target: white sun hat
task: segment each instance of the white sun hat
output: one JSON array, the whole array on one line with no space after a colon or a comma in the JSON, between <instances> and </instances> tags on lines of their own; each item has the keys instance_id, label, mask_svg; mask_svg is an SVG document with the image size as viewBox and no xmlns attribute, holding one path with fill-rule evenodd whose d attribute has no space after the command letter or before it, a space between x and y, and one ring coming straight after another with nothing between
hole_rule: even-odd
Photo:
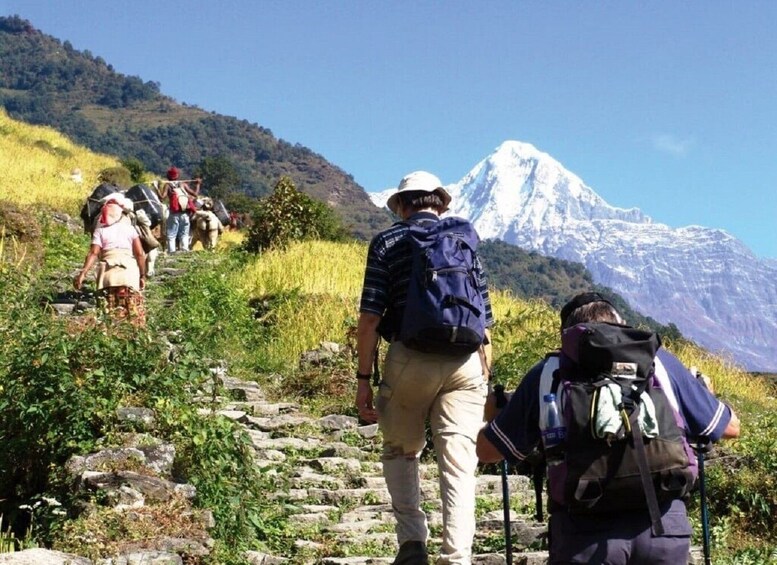
<instances>
[{"instance_id":1,"label":"white sun hat","mask_svg":"<svg viewBox=\"0 0 777 565\"><path fill-rule=\"evenodd\" d=\"M451 197L443 187L439 178L432 174L424 171L415 171L405 176L400 182L396 193L392 194L388 200L387 205L392 212L396 213L399 205L399 194L402 192L421 192L436 193L442 200L444 209L440 212L446 211L451 200Z\"/></svg>"}]
</instances>

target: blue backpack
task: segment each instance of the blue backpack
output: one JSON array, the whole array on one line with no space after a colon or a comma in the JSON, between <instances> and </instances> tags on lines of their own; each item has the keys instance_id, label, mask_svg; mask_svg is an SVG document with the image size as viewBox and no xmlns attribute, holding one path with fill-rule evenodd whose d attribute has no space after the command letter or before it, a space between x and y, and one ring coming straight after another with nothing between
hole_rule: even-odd
<instances>
[{"instance_id":1,"label":"blue backpack","mask_svg":"<svg viewBox=\"0 0 777 565\"><path fill-rule=\"evenodd\" d=\"M412 263L405 307L398 337L407 347L424 352L458 356L470 354L478 350L484 341L486 324L484 301L479 289L478 279L475 269L477 258L476 253L479 237L470 223L462 218L450 217L438 221L410 222L407 236L412 249Z\"/></svg>"}]
</instances>

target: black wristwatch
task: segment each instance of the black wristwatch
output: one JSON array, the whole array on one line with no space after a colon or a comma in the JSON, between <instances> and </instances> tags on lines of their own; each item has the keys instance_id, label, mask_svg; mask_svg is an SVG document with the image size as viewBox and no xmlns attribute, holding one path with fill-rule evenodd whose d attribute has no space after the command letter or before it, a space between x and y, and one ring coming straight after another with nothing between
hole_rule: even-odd
<instances>
[{"instance_id":1,"label":"black wristwatch","mask_svg":"<svg viewBox=\"0 0 777 565\"><path fill-rule=\"evenodd\" d=\"M371 379L372 375L371 373L362 373L357 370L356 375L356 379L359 380L365 380L369 381Z\"/></svg>"}]
</instances>

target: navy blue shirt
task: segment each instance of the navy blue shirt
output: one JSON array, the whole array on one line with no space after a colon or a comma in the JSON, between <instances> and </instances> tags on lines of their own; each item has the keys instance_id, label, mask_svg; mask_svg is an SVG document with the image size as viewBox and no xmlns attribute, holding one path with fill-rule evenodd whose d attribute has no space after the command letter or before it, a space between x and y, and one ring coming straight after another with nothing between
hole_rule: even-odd
<instances>
[{"instance_id":1,"label":"navy blue shirt","mask_svg":"<svg viewBox=\"0 0 777 565\"><path fill-rule=\"evenodd\" d=\"M541 440L539 424L539 396L540 378L545 360L531 368L518 386L504 410L484 429L485 436L509 462L523 460ZM659 349L657 356L666 370L676 402L678 411L683 419L688 437L707 438L713 442L720 439L731 418L731 409L721 402L702 385L675 356L663 349Z\"/></svg>"}]
</instances>

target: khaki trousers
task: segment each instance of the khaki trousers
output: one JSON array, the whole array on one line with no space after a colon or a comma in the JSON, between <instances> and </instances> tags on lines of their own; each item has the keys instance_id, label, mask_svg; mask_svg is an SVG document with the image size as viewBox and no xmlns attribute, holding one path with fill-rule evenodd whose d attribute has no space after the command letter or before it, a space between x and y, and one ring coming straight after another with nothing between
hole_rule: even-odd
<instances>
[{"instance_id":1,"label":"khaki trousers","mask_svg":"<svg viewBox=\"0 0 777 565\"><path fill-rule=\"evenodd\" d=\"M409 349L399 342L393 342L389 347L376 403L384 443L382 459L384 476L392 499L392 506L397 523L396 530L399 544L413 540L426 542L428 535L426 516L420 506L419 456L425 444L425 421L429 419L437 458L443 519L442 545L438 564L469 564L475 528L475 498L477 457L475 450L476 437L483 424L484 406L487 394L487 384L478 352L461 358L417 352Z\"/></svg>"}]
</instances>

